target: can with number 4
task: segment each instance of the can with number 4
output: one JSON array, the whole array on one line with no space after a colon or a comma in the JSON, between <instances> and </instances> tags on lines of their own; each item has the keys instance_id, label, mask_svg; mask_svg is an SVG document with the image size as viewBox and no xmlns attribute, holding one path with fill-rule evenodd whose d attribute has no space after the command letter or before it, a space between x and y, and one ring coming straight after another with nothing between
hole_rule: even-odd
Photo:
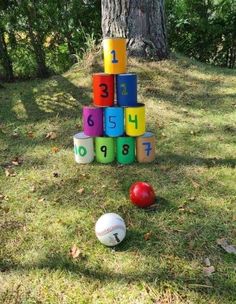
<instances>
[{"instance_id":1,"label":"can with number 4","mask_svg":"<svg viewBox=\"0 0 236 304\"><path fill-rule=\"evenodd\" d=\"M130 136L134 136L134 137L143 135L145 132L145 108L144 104L139 103L137 106L125 108L125 126L126 134Z\"/></svg>"},{"instance_id":2,"label":"can with number 4","mask_svg":"<svg viewBox=\"0 0 236 304\"><path fill-rule=\"evenodd\" d=\"M126 39L124 38L105 38L103 41L104 62L104 67L105 73L112 74L117 74L126 73L127 60L126 47Z\"/></svg>"}]
</instances>

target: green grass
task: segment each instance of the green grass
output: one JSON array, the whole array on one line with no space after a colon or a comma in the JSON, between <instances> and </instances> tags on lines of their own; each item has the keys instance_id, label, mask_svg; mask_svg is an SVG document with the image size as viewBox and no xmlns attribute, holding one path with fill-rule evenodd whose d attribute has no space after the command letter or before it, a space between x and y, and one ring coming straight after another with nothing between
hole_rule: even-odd
<instances>
[{"instance_id":1,"label":"green grass","mask_svg":"<svg viewBox=\"0 0 236 304\"><path fill-rule=\"evenodd\" d=\"M147 129L156 134L156 161L152 164L135 164L127 166L93 164L79 165L74 162L72 135L81 129L81 110L83 105L91 104L91 73L103 69L97 63L87 69L71 71L61 76L55 76L47 80L37 80L8 84L0 92L0 194L4 195L0 203L1 220L0 283L0 303L50 303L162 303L216 303L223 304L236 303L236 257L223 251L216 243L217 239L223 237L235 245L236 231L235 185L236 181L235 161L236 141L236 71L212 68L177 55L177 58L157 63L129 61L129 71L137 72L139 80L139 101L146 103ZM104 247L97 240L94 233L94 226L98 217L106 212L118 212L125 220L128 228L126 240L114 249ZM136 208L128 201L128 190L131 183L141 179L152 184L157 194L157 206L155 211L147 211ZM16 157L23 158L23 164L14 167L15 176L5 176L5 167ZM216 271L207 279L203 274L204 260L208 256ZM83 258L73 259L69 256L69 250L75 244L83 252ZM58 134L55 140L45 139L46 133L54 131ZM144 234L152 232L149 240L144 240ZM54 146L59 149L58 153L53 153ZM77 191L85 188L82 194Z\"/></svg>"}]
</instances>

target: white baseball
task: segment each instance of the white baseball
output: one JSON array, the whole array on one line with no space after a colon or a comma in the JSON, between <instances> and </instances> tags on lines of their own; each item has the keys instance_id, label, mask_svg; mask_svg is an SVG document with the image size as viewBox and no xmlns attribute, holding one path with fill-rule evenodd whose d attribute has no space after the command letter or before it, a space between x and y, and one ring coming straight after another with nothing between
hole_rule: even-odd
<instances>
[{"instance_id":1,"label":"white baseball","mask_svg":"<svg viewBox=\"0 0 236 304\"><path fill-rule=\"evenodd\" d=\"M126 232L126 228L124 220L117 214L113 213L106 213L99 218L95 226L95 232L97 237L101 243L107 246L114 246L118 244L125 238Z\"/></svg>"}]
</instances>

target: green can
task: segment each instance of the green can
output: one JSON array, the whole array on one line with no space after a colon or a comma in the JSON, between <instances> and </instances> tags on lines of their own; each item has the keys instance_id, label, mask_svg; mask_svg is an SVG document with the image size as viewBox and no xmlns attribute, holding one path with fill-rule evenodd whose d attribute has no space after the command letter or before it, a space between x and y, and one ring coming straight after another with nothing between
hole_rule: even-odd
<instances>
[{"instance_id":1,"label":"green can","mask_svg":"<svg viewBox=\"0 0 236 304\"><path fill-rule=\"evenodd\" d=\"M95 140L95 148L96 158L97 162L102 163L110 163L114 161L115 157L115 143L114 138L110 137L96 137Z\"/></svg>"},{"instance_id":2,"label":"green can","mask_svg":"<svg viewBox=\"0 0 236 304\"><path fill-rule=\"evenodd\" d=\"M121 164L130 164L134 162L135 160L135 138L133 137L118 137L117 140L117 161Z\"/></svg>"}]
</instances>

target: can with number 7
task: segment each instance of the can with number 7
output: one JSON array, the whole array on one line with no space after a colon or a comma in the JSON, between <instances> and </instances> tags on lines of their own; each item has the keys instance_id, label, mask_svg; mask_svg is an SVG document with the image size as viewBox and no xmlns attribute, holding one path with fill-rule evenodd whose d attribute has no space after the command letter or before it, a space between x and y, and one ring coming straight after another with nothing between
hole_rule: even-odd
<instances>
[{"instance_id":1,"label":"can with number 7","mask_svg":"<svg viewBox=\"0 0 236 304\"><path fill-rule=\"evenodd\" d=\"M117 74L126 73L127 60L126 47L126 38L121 38L116 37L118 38L105 38L103 41L104 62L104 67L105 73L112 74Z\"/></svg>"},{"instance_id":2,"label":"can with number 7","mask_svg":"<svg viewBox=\"0 0 236 304\"><path fill-rule=\"evenodd\" d=\"M139 137L137 137L136 142L136 153L137 161L141 163L146 163L154 161L155 157L155 137L153 133L151 132L146 132L145 134Z\"/></svg>"},{"instance_id":3,"label":"can with number 7","mask_svg":"<svg viewBox=\"0 0 236 304\"><path fill-rule=\"evenodd\" d=\"M131 107L126 107L125 110L125 126L126 134L130 136L134 136L134 137L143 135L145 132L145 108L144 104L139 103L137 106Z\"/></svg>"},{"instance_id":4,"label":"can with number 7","mask_svg":"<svg viewBox=\"0 0 236 304\"><path fill-rule=\"evenodd\" d=\"M88 136L94 137L103 135L103 109L89 106L85 106L84 108L83 106L83 126L84 134Z\"/></svg>"}]
</instances>

